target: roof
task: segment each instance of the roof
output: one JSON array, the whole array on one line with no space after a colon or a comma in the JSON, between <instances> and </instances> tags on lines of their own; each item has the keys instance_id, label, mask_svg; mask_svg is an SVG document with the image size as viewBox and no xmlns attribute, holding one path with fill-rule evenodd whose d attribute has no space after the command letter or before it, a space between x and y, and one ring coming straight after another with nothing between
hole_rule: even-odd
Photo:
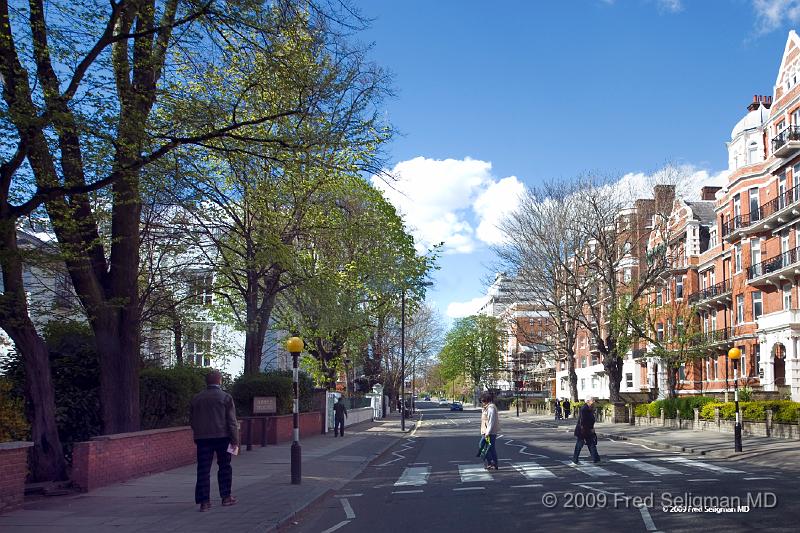
<instances>
[{"instance_id":1,"label":"roof","mask_svg":"<svg viewBox=\"0 0 800 533\"><path fill-rule=\"evenodd\" d=\"M705 224L713 224L716 218L714 209L715 203L714 201L697 201L693 202L687 202L687 204L691 209L693 213L693 218Z\"/></svg>"}]
</instances>

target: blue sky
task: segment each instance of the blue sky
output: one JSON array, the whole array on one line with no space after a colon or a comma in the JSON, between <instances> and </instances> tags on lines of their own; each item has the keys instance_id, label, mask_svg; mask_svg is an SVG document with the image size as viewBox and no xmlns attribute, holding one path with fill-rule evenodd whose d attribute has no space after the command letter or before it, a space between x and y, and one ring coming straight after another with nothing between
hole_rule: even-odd
<instances>
[{"instance_id":1,"label":"blue sky","mask_svg":"<svg viewBox=\"0 0 800 533\"><path fill-rule=\"evenodd\" d=\"M494 226L520 191L548 179L569 178L586 171L637 178L654 173L667 162L687 166L699 183L723 179L727 164L726 141L754 94L771 95L788 32L800 24L800 0L577 0L573 1L359 0L362 13L375 21L359 38L374 43L371 58L393 73L397 97L386 104L388 118L402 132L388 148L389 166L401 179L387 195L400 209L421 244L445 240L445 250L428 299L450 318L468 312L473 306L465 305L484 294L494 259L488 247L499 238Z\"/></svg>"}]
</instances>

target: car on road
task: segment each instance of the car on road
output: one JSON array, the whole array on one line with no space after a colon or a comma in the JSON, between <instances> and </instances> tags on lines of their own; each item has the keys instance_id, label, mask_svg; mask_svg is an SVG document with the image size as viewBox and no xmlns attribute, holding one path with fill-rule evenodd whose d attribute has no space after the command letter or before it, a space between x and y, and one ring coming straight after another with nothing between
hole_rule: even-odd
<instances>
[{"instance_id":1,"label":"car on road","mask_svg":"<svg viewBox=\"0 0 800 533\"><path fill-rule=\"evenodd\" d=\"M431 401L431 397L430 396L426 396L422 399L425 401Z\"/></svg>"},{"instance_id":2,"label":"car on road","mask_svg":"<svg viewBox=\"0 0 800 533\"><path fill-rule=\"evenodd\" d=\"M439 407L448 407L452 404L447 400L440 400L439 403Z\"/></svg>"},{"instance_id":3,"label":"car on road","mask_svg":"<svg viewBox=\"0 0 800 533\"><path fill-rule=\"evenodd\" d=\"M453 402L450 406L450 410L453 411L463 411L463 406L461 402Z\"/></svg>"}]
</instances>

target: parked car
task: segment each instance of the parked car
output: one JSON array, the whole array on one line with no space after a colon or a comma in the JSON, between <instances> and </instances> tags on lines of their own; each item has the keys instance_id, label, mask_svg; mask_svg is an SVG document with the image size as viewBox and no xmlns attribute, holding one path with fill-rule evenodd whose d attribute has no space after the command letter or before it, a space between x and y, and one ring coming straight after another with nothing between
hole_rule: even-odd
<instances>
[{"instance_id":1,"label":"parked car","mask_svg":"<svg viewBox=\"0 0 800 533\"><path fill-rule=\"evenodd\" d=\"M447 400L443 399L439 401L439 407L448 407L452 404Z\"/></svg>"},{"instance_id":2,"label":"parked car","mask_svg":"<svg viewBox=\"0 0 800 533\"><path fill-rule=\"evenodd\" d=\"M422 399L425 401L431 401L431 397L430 396L426 396Z\"/></svg>"},{"instance_id":3,"label":"parked car","mask_svg":"<svg viewBox=\"0 0 800 533\"><path fill-rule=\"evenodd\" d=\"M450 406L450 410L453 411L463 411L463 406L461 402L453 402Z\"/></svg>"}]
</instances>

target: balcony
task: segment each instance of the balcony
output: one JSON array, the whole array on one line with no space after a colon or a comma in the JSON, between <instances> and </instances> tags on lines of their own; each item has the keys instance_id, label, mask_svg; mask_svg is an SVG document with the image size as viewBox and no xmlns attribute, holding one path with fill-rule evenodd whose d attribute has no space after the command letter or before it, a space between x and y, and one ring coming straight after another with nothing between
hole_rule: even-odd
<instances>
[{"instance_id":1,"label":"balcony","mask_svg":"<svg viewBox=\"0 0 800 533\"><path fill-rule=\"evenodd\" d=\"M731 300L731 295L732 289L730 279L729 279L693 293L688 296L688 304L700 307L710 307L721 302L726 302Z\"/></svg>"},{"instance_id":2,"label":"balcony","mask_svg":"<svg viewBox=\"0 0 800 533\"><path fill-rule=\"evenodd\" d=\"M745 229L747 229L751 224L751 214L741 215L733 217L721 226L722 238L730 241L741 236ZM754 217L758 219L758 214L754 212Z\"/></svg>"},{"instance_id":3,"label":"balcony","mask_svg":"<svg viewBox=\"0 0 800 533\"><path fill-rule=\"evenodd\" d=\"M786 191L770 201L760 205L758 212L750 216L750 224L747 228L742 228L742 234L744 235L767 231L791 222L800 215L800 185L798 185L787 191Z\"/></svg>"},{"instance_id":4,"label":"balcony","mask_svg":"<svg viewBox=\"0 0 800 533\"><path fill-rule=\"evenodd\" d=\"M792 154L800 148L800 126L792 125L780 132L776 137L772 139L772 150L774 156L784 158Z\"/></svg>"},{"instance_id":5,"label":"balcony","mask_svg":"<svg viewBox=\"0 0 800 533\"><path fill-rule=\"evenodd\" d=\"M783 329L800 326L800 310L796 309L789 310L784 310L763 315L757 319L758 327L758 331Z\"/></svg>"},{"instance_id":6,"label":"balcony","mask_svg":"<svg viewBox=\"0 0 800 533\"><path fill-rule=\"evenodd\" d=\"M729 326L728 328L706 331L698 334L694 344L699 345L712 351L718 349L720 345L732 344L734 336L734 326Z\"/></svg>"},{"instance_id":7,"label":"balcony","mask_svg":"<svg viewBox=\"0 0 800 533\"><path fill-rule=\"evenodd\" d=\"M782 253L776 256L751 266L747 268L747 273L748 283L752 286L763 286L768 284L779 285L780 280L788 279L800 273L800 264L797 263L800 259L800 246Z\"/></svg>"}]
</instances>

